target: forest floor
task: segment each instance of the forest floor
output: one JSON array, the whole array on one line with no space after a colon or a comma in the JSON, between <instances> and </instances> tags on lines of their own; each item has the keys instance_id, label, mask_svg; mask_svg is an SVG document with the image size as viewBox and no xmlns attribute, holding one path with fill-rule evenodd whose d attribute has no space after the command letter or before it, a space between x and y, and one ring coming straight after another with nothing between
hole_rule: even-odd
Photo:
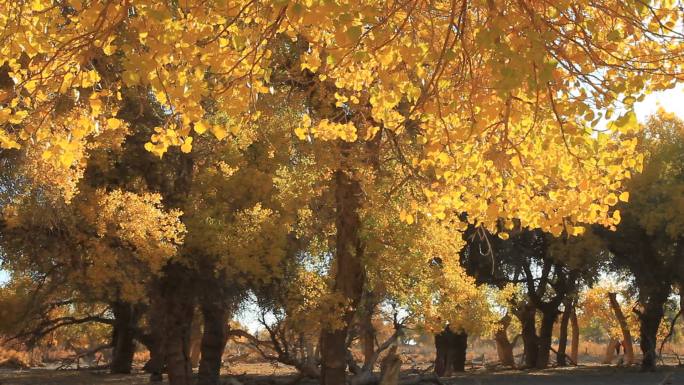
<instances>
[{"instance_id":1,"label":"forest floor","mask_svg":"<svg viewBox=\"0 0 684 385\"><path fill-rule=\"evenodd\" d=\"M527 372L510 370L493 372L481 370L471 370L453 377L441 379L445 385L645 385L684 385L684 367L661 367L657 373L640 373L637 368L621 368L602 366L581 366L579 367L551 369ZM101 370L79 370L59 371L43 368L18 371L0 369L0 385L136 385L149 384L147 375L142 373L127 375L111 375ZM273 366L269 364L241 364L233 367L230 373L226 373L226 384L235 384L227 381L232 375L237 375L240 383L247 385L269 385L284 384L292 380L292 372L286 368Z\"/></svg>"}]
</instances>

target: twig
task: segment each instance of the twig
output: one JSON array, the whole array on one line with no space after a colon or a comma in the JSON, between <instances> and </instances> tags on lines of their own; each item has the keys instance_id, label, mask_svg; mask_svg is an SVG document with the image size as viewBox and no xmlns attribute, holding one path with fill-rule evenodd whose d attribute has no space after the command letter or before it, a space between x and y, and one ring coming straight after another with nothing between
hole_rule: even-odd
<instances>
[{"instance_id":1,"label":"twig","mask_svg":"<svg viewBox=\"0 0 684 385\"><path fill-rule=\"evenodd\" d=\"M662 341L659 350L658 354L661 358L662 352L665 345L672 336L674 332L674 329L676 325L676 322L678 319L682 314L682 310L680 307L680 309L672 320L670 326L668 333Z\"/></svg>"}]
</instances>

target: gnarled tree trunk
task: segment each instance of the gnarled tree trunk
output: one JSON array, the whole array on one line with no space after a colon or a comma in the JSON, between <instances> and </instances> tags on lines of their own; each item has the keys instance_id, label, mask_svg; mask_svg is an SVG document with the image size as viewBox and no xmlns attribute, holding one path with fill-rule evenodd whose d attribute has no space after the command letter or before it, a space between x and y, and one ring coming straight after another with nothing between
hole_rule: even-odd
<instances>
[{"instance_id":1,"label":"gnarled tree trunk","mask_svg":"<svg viewBox=\"0 0 684 385\"><path fill-rule=\"evenodd\" d=\"M535 323L536 313L536 309L530 304L526 304L522 310L519 316L521 322L522 328L521 334L523 339L524 357L524 366L528 368L532 368L536 367L538 352L538 339L536 333L536 327Z\"/></svg>"},{"instance_id":2,"label":"gnarled tree trunk","mask_svg":"<svg viewBox=\"0 0 684 385\"><path fill-rule=\"evenodd\" d=\"M435 336L435 341L436 355L434 367L435 372L439 377L449 376L456 372L461 372L465 371L465 363L467 347L467 334L462 331L458 333L453 332L447 325L444 331Z\"/></svg>"},{"instance_id":3,"label":"gnarled tree trunk","mask_svg":"<svg viewBox=\"0 0 684 385\"><path fill-rule=\"evenodd\" d=\"M359 315L360 338L364 360L364 367L369 366L372 362L375 353L376 335L376 331L372 323L372 319L375 308L375 303L373 297L373 293L367 291L363 303L363 308Z\"/></svg>"},{"instance_id":4,"label":"gnarled tree trunk","mask_svg":"<svg viewBox=\"0 0 684 385\"><path fill-rule=\"evenodd\" d=\"M539 336L537 341L538 345L538 349L536 365L537 369L543 369L548 366L550 358L550 353L552 341L553 327L555 323L557 315L557 310L553 309L550 309L542 312L542 317Z\"/></svg>"},{"instance_id":5,"label":"gnarled tree trunk","mask_svg":"<svg viewBox=\"0 0 684 385\"><path fill-rule=\"evenodd\" d=\"M347 334L362 293L364 278L363 268L361 262L363 248L359 234L361 224L359 214L362 190L359 183L349 170L339 170L335 173L336 227L336 250L334 270L334 282L333 291L339 294L345 303L342 317L343 325L336 329L325 328L321 335L321 385L345 385L346 381Z\"/></svg>"},{"instance_id":6,"label":"gnarled tree trunk","mask_svg":"<svg viewBox=\"0 0 684 385\"><path fill-rule=\"evenodd\" d=\"M631 365L634 361L634 356L632 338L631 333L628 326L626 318L621 309L616 297L616 293L608 293L609 302L613 312L620 326L623 338L622 345L624 349L625 359L625 365Z\"/></svg>"},{"instance_id":7,"label":"gnarled tree trunk","mask_svg":"<svg viewBox=\"0 0 684 385\"><path fill-rule=\"evenodd\" d=\"M664 314L663 306L666 301L669 294L669 285L667 288L661 287L655 288L650 291L645 301L642 302L643 307L643 311L639 313L640 325L640 346L643 354L642 367L642 371L655 371L657 362L656 342L657 332Z\"/></svg>"},{"instance_id":8,"label":"gnarled tree trunk","mask_svg":"<svg viewBox=\"0 0 684 385\"><path fill-rule=\"evenodd\" d=\"M165 337L166 313L165 305L161 293L158 280L151 291L150 306L148 313L149 333L149 341L148 346L150 357L143 369L150 374L150 382L161 382L163 378L162 374L165 366L165 348L164 343Z\"/></svg>"},{"instance_id":9,"label":"gnarled tree trunk","mask_svg":"<svg viewBox=\"0 0 684 385\"><path fill-rule=\"evenodd\" d=\"M111 305L115 320L113 327L112 345L113 345L112 361L110 365L110 373L127 374L131 373L132 366L135 349L135 344L134 340L137 323L137 315L133 305L130 303L118 301Z\"/></svg>"},{"instance_id":10,"label":"gnarled tree trunk","mask_svg":"<svg viewBox=\"0 0 684 385\"><path fill-rule=\"evenodd\" d=\"M507 313L499 322L500 327L497 330L494 337L496 346L497 353L501 365L506 366L515 367L515 364L513 352L513 344L509 340L507 332L509 326L511 322L511 318Z\"/></svg>"},{"instance_id":11,"label":"gnarled tree trunk","mask_svg":"<svg viewBox=\"0 0 684 385\"><path fill-rule=\"evenodd\" d=\"M198 385L218 385L220 382L220 371L222 362L222 358L225 347L227 335L227 311L221 295L217 295L212 297L207 296L203 297L201 308L204 321L204 330L201 342L201 359L199 364Z\"/></svg>"},{"instance_id":12,"label":"gnarled tree trunk","mask_svg":"<svg viewBox=\"0 0 684 385\"><path fill-rule=\"evenodd\" d=\"M191 273L188 268L178 263L172 263L167 266L162 287L165 304L166 317L165 338L165 350L167 371L170 385L192 385L192 371L190 359L190 339L191 327L194 310L194 291L191 286Z\"/></svg>"}]
</instances>

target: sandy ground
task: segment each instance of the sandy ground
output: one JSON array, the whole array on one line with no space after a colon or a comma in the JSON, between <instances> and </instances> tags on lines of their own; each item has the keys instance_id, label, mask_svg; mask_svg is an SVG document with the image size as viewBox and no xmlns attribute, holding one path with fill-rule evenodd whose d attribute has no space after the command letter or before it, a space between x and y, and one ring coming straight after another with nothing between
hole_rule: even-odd
<instances>
[{"instance_id":1,"label":"sandy ground","mask_svg":"<svg viewBox=\"0 0 684 385\"><path fill-rule=\"evenodd\" d=\"M442 379L444 383L450 385L647 385L684 385L684 368L664 367L655 373L641 373L635 368L598 367L594 366L528 372L508 371L489 373L482 371L471 371L454 377ZM130 375L110 375L103 371L58 371L46 369L33 369L22 371L0 370L0 385L137 385L148 384L147 375L141 373ZM269 364L242 364L234 367L225 375L226 380L231 374L238 375L245 385L271 385L285 383L291 370L284 367L275 367Z\"/></svg>"}]
</instances>

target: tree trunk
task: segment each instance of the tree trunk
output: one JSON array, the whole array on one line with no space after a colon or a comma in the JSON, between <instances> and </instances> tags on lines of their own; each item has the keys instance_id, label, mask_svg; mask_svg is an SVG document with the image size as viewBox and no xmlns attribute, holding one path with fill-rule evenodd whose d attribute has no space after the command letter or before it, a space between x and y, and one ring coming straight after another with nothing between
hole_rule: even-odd
<instances>
[{"instance_id":1,"label":"tree trunk","mask_svg":"<svg viewBox=\"0 0 684 385\"><path fill-rule=\"evenodd\" d=\"M202 319L200 311L195 310L194 312L191 329L190 338L190 358L191 366L193 369L198 367L199 365L201 350L201 345L203 333L202 330Z\"/></svg>"},{"instance_id":2,"label":"tree trunk","mask_svg":"<svg viewBox=\"0 0 684 385\"><path fill-rule=\"evenodd\" d=\"M515 367L515 364L513 352L513 346L508 337L507 331L512 319L508 314L499 321L500 326L495 333L495 341L497 353L500 363L504 366Z\"/></svg>"},{"instance_id":3,"label":"tree trunk","mask_svg":"<svg viewBox=\"0 0 684 385\"><path fill-rule=\"evenodd\" d=\"M347 334L362 293L364 280L363 269L361 262L363 248L359 234L361 222L358 212L362 193L360 183L347 171L338 170L335 175L336 223L335 266L333 291L341 296L342 301L340 305L343 310L341 317L343 324L336 329L324 328L321 335L321 385L346 385Z\"/></svg>"},{"instance_id":4,"label":"tree trunk","mask_svg":"<svg viewBox=\"0 0 684 385\"><path fill-rule=\"evenodd\" d=\"M467 334L463 331L456 334L454 340L455 344L454 351L454 357L452 365L455 372L465 372L465 365L467 349Z\"/></svg>"},{"instance_id":5,"label":"tree trunk","mask_svg":"<svg viewBox=\"0 0 684 385\"><path fill-rule=\"evenodd\" d=\"M134 336L137 319L133 305L129 303L118 301L112 304L112 309L115 319L112 344L113 346L113 357L110 366L110 372L116 374L130 374L131 372L135 348Z\"/></svg>"},{"instance_id":6,"label":"tree trunk","mask_svg":"<svg viewBox=\"0 0 684 385\"><path fill-rule=\"evenodd\" d=\"M640 346L643 354L642 367L642 371L656 371L657 359L656 346L657 332L664 314L663 306L666 301L669 294L669 285L667 289L663 288L658 288L652 291L644 303L642 301L643 311L639 314L640 322Z\"/></svg>"},{"instance_id":7,"label":"tree trunk","mask_svg":"<svg viewBox=\"0 0 684 385\"><path fill-rule=\"evenodd\" d=\"M467 334L464 332L455 333L447 326L444 331L435 336L435 341L436 355L434 367L435 373L440 377L450 376L455 372L465 372L465 363L467 348Z\"/></svg>"},{"instance_id":8,"label":"tree trunk","mask_svg":"<svg viewBox=\"0 0 684 385\"><path fill-rule=\"evenodd\" d=\"M192 371L190 359L190 336L194 307L194 301L193 290L191 286L191 273L188 268L178 263L173 263L166 267L163 290L166 308L166 330L165 349L167 370L170 385L192 385Z\"/></svg>"},{"instance_id":9,"label":"tree trunk","mask_svg":"<svg viewBox=\"0 0 684 385\"><path fill-rule=\"evenodd\" d=\"M548 366L550 358L550 353L552 341L553 327L555 323L557 315L557 311L553 309L542 312L542 318L539 336L538 339L538 351L536 364L536 368L543 369Z\"/></svg>"},{"instance_id":10,"label":"tree trunk","mask_svg":"<svg viewBox=\"0 0 684 385\"><path fill-rule=\"evenodd\" d=\"M607 342L606 350L603 361L601 362L604 364L611 364L616 355L616 349L619 343L619 341L615 339L610 339L608 343Z\"/></svg>"},{"instance_id":11,"label":"tree trunk","mask_svg":"<svg viewBox=\"0 0 684 385\"><path fill-rule=\"evenodd\" d=\"M533 368L536 366L538 353L538 346L535 321L536 315L536 309L530 304L524 306L520 315L520 319L522 327L521 333L523 340L524 356L525 368Z\"/></svg>"},{"instance_id":12,"label":"tree trunk","mask_svg":"<svg viewBox=\"0 0 684 385\"><path fill-rule=\"evenodd\" d=\"M148 314L148 318L150 338L149 348L150 358L144 367L145 371L150 374L150 382L161 382L165 364L164 342L165 336L166 315L164 302L157 281L152 290L150 301L150 308Z\"/></svg>"},{"instance_id":13,"label":"tree trunk","mask_svg":"<svg viewBox=\"0 0 684 385\"><path fill-rule=\"evenodd\" d=\"M372 297L372 293L368 292L367 293L364 303L363 310L360 315L360 337L364 359L364 369L371 365L375 351L376 331L372 323L372 319L375 305Z\"/></svg>"},{"instance_id":14,"label":"tree trunk","mask_svg":"<svg viewBox=\"0 0 684 385\"><path fill-rule=\"evenodd\" d=\"M399 381L399 376L402 362L400 358L396 352L396 344L390 350L386 356L383 359L381 363L381 375L379 385L397 385Z\"/></svg>"},{"instance_id":15,"label":"tree trunk","mask_svg":"<svg viewBox=\"0 0 684 385\"><path fill-rule=\"evenodd\" d=\"M436 355L434 365L434 371L438 377L444 377L447 373L448 351L448 347L449 343L447 333L448 329L443 332L435 335L434 339L435 349Z\"/></svg>"},{"instance_id":16,"label":"tree trunk","mask_svg":"<svg viewBox=\"0 0 684 385\"><path fill-rule=\"evenodd\" d=\"M572 334L571 351L570 356L572 360L575 364L578 364L579 340L580 336L579 327L575 306L572 306L572 311L570 316L570 320L572 327Z\"/></svg>"},{"instance_id":17,"label":"tree trunk","mask_svg":"<svg viewBox=\"0 0 684 385\"><path fill-rule=\"evenodd\" d=\"M613 312L620 326L623 338L622 345L624 349L625 359L625 365L631 365L634 361L633 340L627 322L626 318L621 309L616 297L616 293L608 293L609 302Z\"/></svg>"},{"instance_id":18,"label":"tree trunk","mask_svg":"<svg viewBox=\"0 0 684 385\"><path fill-rule=\"evenodd\" d=\"M559 341L556 359L558 366L567 366L567 361L566 351L568 336L568 329L570 318L572 311L572 306L571 301L566 301L564 311L561 319L559 335Z\"/></svg>"},{"instance_id":19,"label":"tree trunk","mask_svg":"<svg viewBox=\"0 0 684 385\"><path fill-rule=\"evenodd\" d=\"M204 331L201 342L201 360L199 366L199 373L197 385L218 385L220 382L220 373L222 362L222 358L226 341L226 335L227 313L226 308L223 303L223 299L217 296L212 302L209 298L205 298L201 306L204 322Z\"/></svg>"}]
</instances>

